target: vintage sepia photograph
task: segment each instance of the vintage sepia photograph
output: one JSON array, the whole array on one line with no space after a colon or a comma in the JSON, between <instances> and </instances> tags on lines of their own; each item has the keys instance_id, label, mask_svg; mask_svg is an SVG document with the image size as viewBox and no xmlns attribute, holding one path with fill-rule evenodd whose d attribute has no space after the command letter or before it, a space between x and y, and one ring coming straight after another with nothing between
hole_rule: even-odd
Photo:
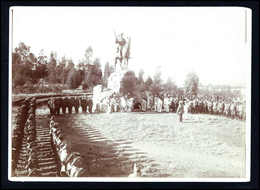
<instances>
[{"instance_id":1,"label":"vintage sepia photograph","mask_svg":"<svg viewBox=\"0 0 260 190\"><path fill-rule=\"evenodd\" d=\"M9 147L8 158L9 180L14 181L182 181L216 181L227 182L232 181L241 182L250 180L251 104L251 63L252 13L250 8L241 7L83 7L14 6L10 8L9 69Z\"/></svg>"}]
</instances>

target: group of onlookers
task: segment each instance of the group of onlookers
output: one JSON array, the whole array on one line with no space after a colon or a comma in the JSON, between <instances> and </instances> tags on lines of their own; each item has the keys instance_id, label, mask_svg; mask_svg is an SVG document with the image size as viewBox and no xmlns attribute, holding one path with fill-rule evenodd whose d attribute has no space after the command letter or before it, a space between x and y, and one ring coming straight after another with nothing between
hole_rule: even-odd
<instances>
[{"instance_id":1,"label":"group of onlookers","mask_svg":"<svg viewBox=\"0 0 260 190\"><path fill-rule=\"evenodd\" d=\"M245 120L246 116L246 102L244 101L240 101L233 98L230 98L226 99L222 97L220 98L205 98L201 97L203 98L196 98L191 100L187 100L187 104L186 109L188 113L200 113L209 114L220 115L232 118L233 119L238 119Z\"/></svg>"},{"instance_id":2,"label":"group of onlookers","mask_svg":"<svg viewBox=\"0 0 260 190\"><path fill-rule=\"evenodd\" d=\"M116 112L148 111L174 113L178 112L178 108L181 102L185 113L197 114L201 113L208 114L221 115L235 119L235 118L245 120L246 114L245 101L241 101L234 98L206 96L199 96L187 97L183 96L179 97L174 97L167 94L163 96L151 96L144 98L139 98L133 97L129 95L122 95L114 93L111 95L103 98L100 102L93 104L91 97L83 96L62 97L58 97L49 99L48 104L51 114L60 114L60 112L65 113L68 109L68 113L72 113L73 106L76 113L78 113L81 106L82 112L86 112L90 113L97 112L105 112L109 113Z\"/></svg>"},{"instance_id":3,"label":"group of onlookers","mask_svg":"<svg viewBox=\"0 0 260 190\"><path fill-rule=\"evenodd\" d=\"M233 119L238 119L245 120L246 116L246 102L244 101L238 100L237 98L223 97L204 96L190 97L174 97L167 95L162 98L158 97L154 97L154 110L157 112L178 112L178 108L181 102L183 105L184 113L198 114L201 113L208 114L221 115L232 118Z\"/></svg>"}]
</instances>

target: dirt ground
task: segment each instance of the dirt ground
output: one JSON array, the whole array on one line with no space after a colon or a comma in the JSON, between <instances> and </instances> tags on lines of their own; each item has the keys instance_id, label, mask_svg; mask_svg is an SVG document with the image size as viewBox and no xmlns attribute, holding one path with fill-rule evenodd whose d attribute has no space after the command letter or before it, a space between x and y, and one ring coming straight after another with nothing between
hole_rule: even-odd
<instances>
[{"instance_id":1,"label":"dirt ground","mask_svg":"<svg viewBox=\"0 0 260 190\"><path fill-rule=\"evenodd\" d=\"M183 178L202 177L245 177L245 122L236 120L232 120L228 118L209 115L185 115L184 122L180 124L177 119L177 115L173 113L116 113L108 114L104 113L98 114L74 114L57 115L56 120L62 128L66 136L72 142L72 151L80 152L84 159L84 164L88 171L88 176L95 177L117 177L128 176L132 171L133 162L138 164L142 169L142 176L153 177L179 177ZM37 114L46 114L47 110L39 110Z\"/></svg>"}]
</instances>

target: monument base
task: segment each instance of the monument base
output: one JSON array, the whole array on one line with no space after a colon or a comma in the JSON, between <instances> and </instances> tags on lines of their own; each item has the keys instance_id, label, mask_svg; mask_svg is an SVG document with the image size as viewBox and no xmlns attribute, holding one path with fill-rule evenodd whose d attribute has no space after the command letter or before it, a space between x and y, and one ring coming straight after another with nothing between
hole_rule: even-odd
<instances>
[{"instance_id":1,"label":"monument base","mask_svg":"<svg viewBox=\"0 0 260 190\"><path fill-rule=\"evenodd\" d=\"M115 72L110 75L108 79L108 84L107 88L112 90L113 92L117 93L121 92L120 91L121 82L124 76L127 71L128 70L122 70L118 72L118 71Z\"/></svg>"},{"instance_id":2,"label":"monument base","mask_svg":"<svg viewBox=\"0 0 260 190\"><path fill-rule=\"evenodd\" d=\"M95 112L98 104L102 105L103 104L107 104L108 98L114 93L118 93L120 92L121 82L125 74L128 70L129 69L119 69L121 70L117 70L109 76L108 81L108 87L102 90L102 86L100 85L95 86L93 89L93 112Z\"/></svg>"}]
</instances>

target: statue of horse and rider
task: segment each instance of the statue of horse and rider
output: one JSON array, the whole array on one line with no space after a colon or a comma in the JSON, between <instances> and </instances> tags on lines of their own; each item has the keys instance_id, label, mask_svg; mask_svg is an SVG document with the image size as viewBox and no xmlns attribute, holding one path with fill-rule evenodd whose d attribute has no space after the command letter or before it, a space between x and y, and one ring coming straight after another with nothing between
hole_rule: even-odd
<instances>
[{"instance_id":1,"label":"statue of horse and rider","mask_svg":"<svg viewBox=\"0 0 260 190\"><path fill-rule=\"evenodd\" d=\"M128 66L128 61L130 57L130 44L131 40L130 37L127 37L125 38L123 33L119 34L121 35L116 36L116 40L115 42L117 46L115 60L115 69L119 60L119 62L122 70L122 66Z\"/></svg>"}]
</instances>

